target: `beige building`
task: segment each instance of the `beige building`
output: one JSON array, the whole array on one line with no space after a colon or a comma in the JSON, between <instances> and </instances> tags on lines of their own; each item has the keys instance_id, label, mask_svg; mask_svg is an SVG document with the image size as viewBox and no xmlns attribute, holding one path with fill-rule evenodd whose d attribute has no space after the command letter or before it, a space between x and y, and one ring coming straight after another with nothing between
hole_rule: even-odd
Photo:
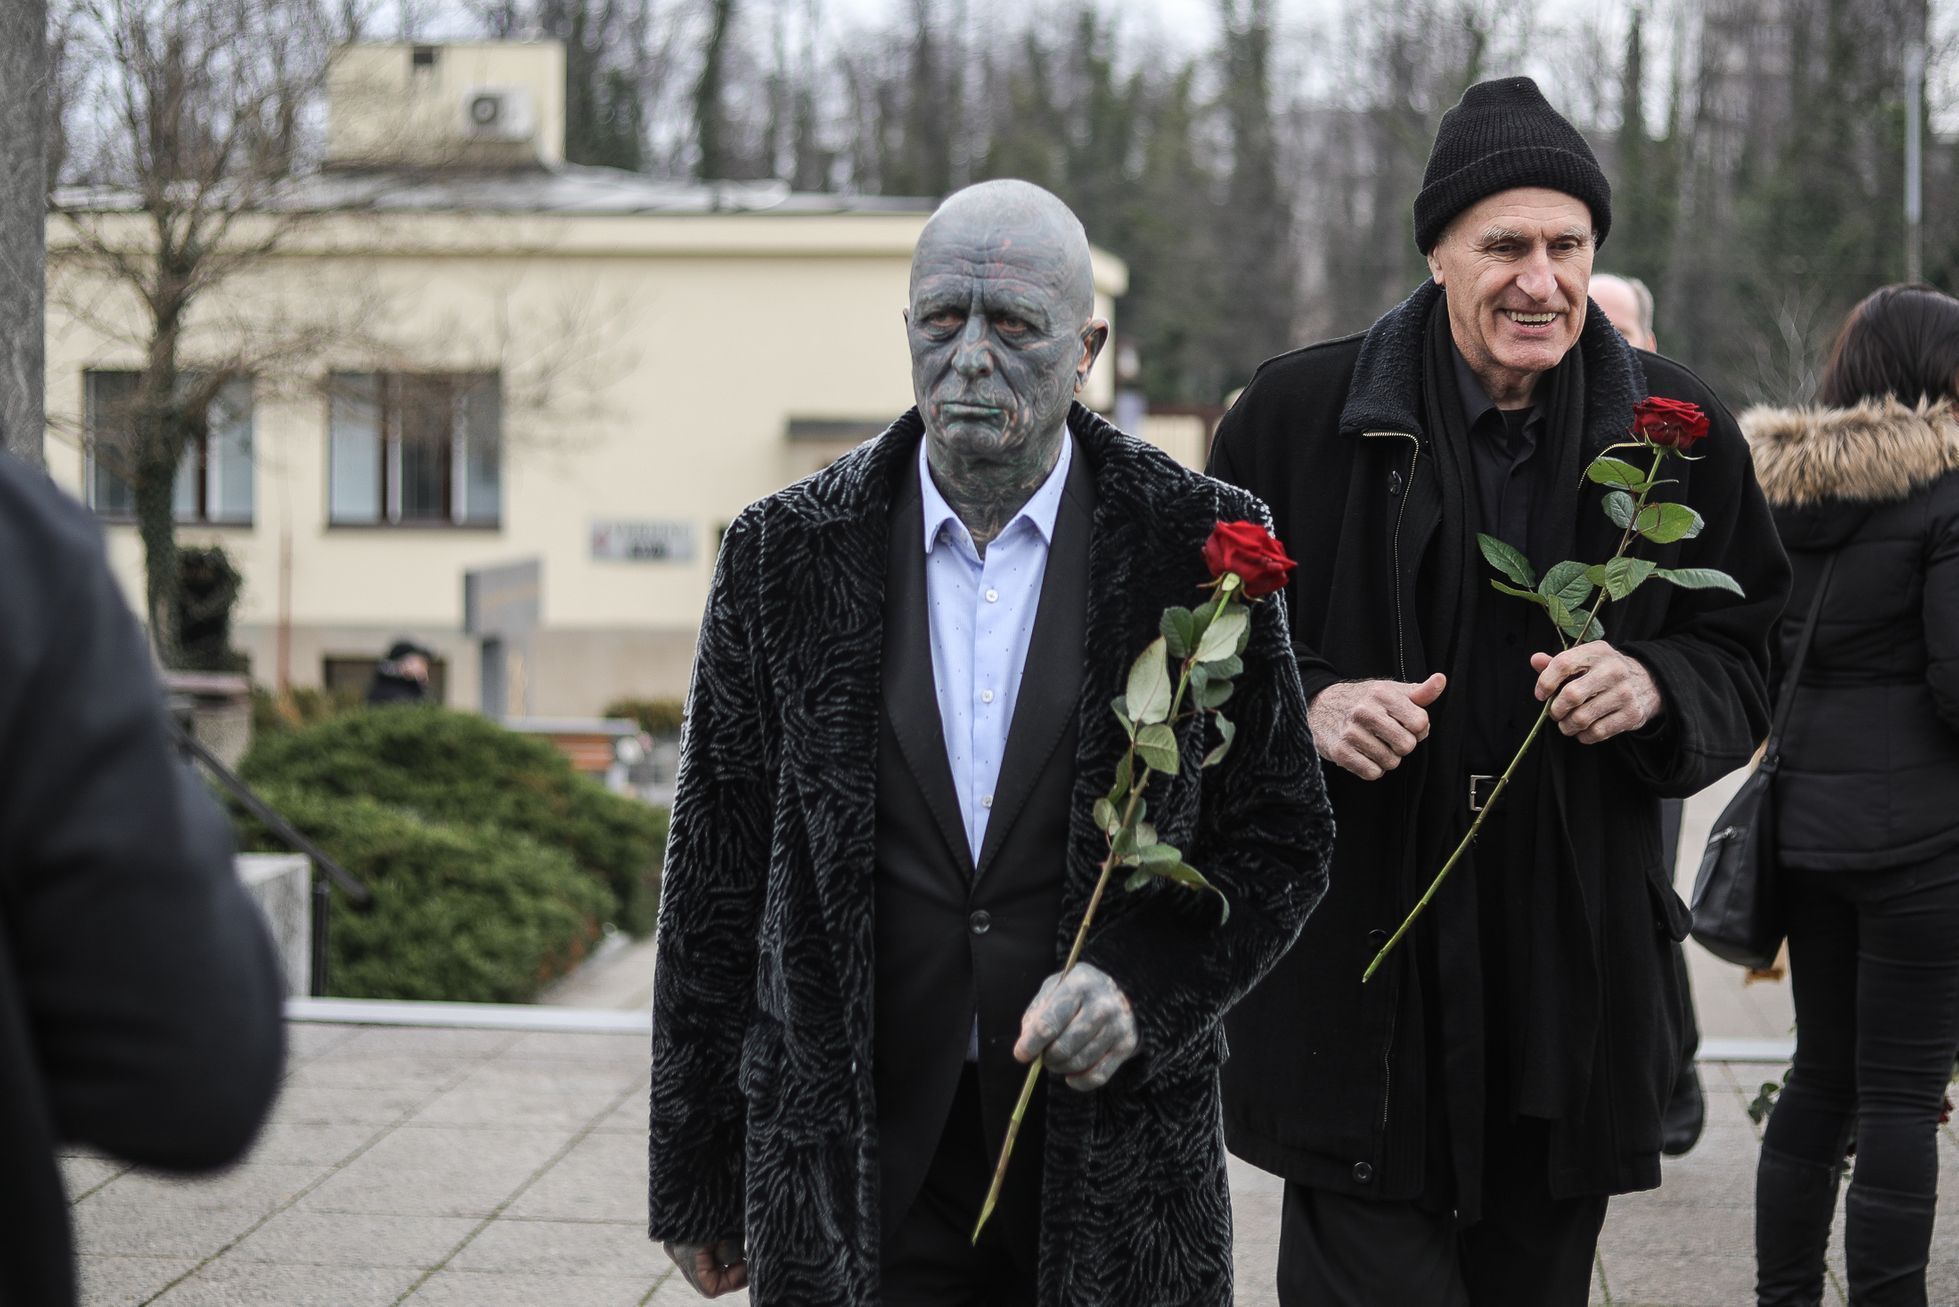
<instances>
[{"instance_id":1,"label":"beige building","mask_svg":"<svg viewBox=\"0 0 1959 1307\"><path fill-rule=\"evenodd\" d=\"M336 63L329 94L328 166L238 232L241 240L282 228L275 250L199 300L182 359L257 358L251 379L227 387L177 486L181 541L222 543L245 576L235 639L262 683L363 682L369 662L397 636L414 637L441 655L447 703L524 715L590 715L617 694L681 694L720 532L742 506L823 465L907 408L911 384L901 320L911 251L928 202L791 193L779 184L679 184L563 162L563 48L544 43L352 47ZM141 551L113 455L115 402L143 355L144 318L131 294L79 256L76 222L135 252L147 248L143 213L127 194L68 192L49 226L48 460L52 474L104 516L114 562L132 597L141 594ZM1099 312L1125 289L1125 266L1097 251ZM1091 379L1090 404L1110 407L1107 364Z\"/></svg>"}]
</instances>

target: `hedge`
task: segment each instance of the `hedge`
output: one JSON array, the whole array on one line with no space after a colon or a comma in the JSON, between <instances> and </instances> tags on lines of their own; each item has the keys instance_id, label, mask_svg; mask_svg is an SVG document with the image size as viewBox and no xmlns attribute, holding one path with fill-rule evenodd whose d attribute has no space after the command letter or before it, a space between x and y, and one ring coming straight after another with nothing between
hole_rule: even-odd
<instances>
[{"instance_id":1,"label":"hedge","mask_svg":"<svg viewBox=\"0 0 1959 1307\"><path fill-rule=\"evenodd\" d=\"M439 822L493 825L568 855L610 889L614 904L608 918L634 935L650 934L656 917L659 866L666 835L666 812L615 794L573 771L567 759L545 739L513 733L478 715L434 707L394 706L348 713L257 741L240 770L254 787L293 790L317 796L366 796Z\"/></svg>"},{"instance_id":2,"label":"hedge","mask_svg":"<svg viewBox=\"0 0 1959 1307\"><path fill-rule=\"evenodd\" d=\"M601 934L612 896L564 852L496 827L443 824L363 796L329 797L286 787L268 787L262 794L273 807L373 890L372 908L360 911L335 890L329 933L329 992L340 997L523 1003L583 958ZM246 814L236 813L242 847L279 848L278 841Z\"/></svg>"}]
</instances>

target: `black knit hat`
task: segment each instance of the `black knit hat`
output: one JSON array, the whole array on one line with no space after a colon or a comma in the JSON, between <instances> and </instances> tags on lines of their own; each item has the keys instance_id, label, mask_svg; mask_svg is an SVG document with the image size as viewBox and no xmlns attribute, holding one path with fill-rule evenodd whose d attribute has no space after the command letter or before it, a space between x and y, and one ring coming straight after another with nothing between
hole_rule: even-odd
<instances>
[{"instance_id":1,"label":"black knit hat","mask_svg":"<svg viewBox=\"0 0 1959 1307\"><path fill-rule=\"evenodd\" d=\"M1417 246L1424 253L1431 251L1452 219L1468 207L1498 192L1518 187L1542 187L1568 194L1589 206L1598 241L1603 242L1611 222L1609 184L1584 137L1547 102L1534 81L1524 76L1477 83L1443 116L1413 211Z\"/></svg>"}]
</instances>

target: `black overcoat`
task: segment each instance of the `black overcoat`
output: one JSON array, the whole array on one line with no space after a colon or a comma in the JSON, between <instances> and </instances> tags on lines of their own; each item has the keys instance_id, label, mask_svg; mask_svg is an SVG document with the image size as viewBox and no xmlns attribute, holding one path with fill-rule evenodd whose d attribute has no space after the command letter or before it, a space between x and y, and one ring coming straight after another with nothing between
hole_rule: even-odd
<instances>
[{"instance_id":1,"label":"black overcoat","mask_svg":"<svg viewBox=\"0 0 1959 1307\"><path fill-rule=\"evenodd\" d=\"M655 991L650 1159L650 1234L695 1243L743 1236L757 1306L872 1304L878 1300L879 1196L873 1077L873 859L883 594L894 478L914 475L922 425L915 410L829 468L746 509L727 530L701 629L663 888ZM1231 1298L1231 1227L1216 1076L1225 1049L1219 1019L1289 944L1323 892L1331 822L1306 722L1282 601L1258 604L1231 708L1238 740L1222 765L1199 772L1195 734L1183 741L1184 771L1151 784L1151 820L1230 896L1229 922L1221 926L1211 899L1158 881L1132 894L1116 888L1100 909L1083 957L1113 977L1135 1007L1140 1050L1101 1091L1048 1093L1045 1158L1017 1157L1016 1166L1042 1165L1041 1307L1227 1304ZM1088 814L1112 784L1125 737L1110 707L1167 606L1201 599L1201 545L1218 519L1264 519L1253 497L1188 471L1076 406L1069 425L1096 478L1075 791L1056 962L1061 960L1086 907L1106 844Z\"/></svg>"},{"instance_id":2,"label":"black overcoat","mask_svg":"<svg viewBox=\"0 0 1959 1307\"><path fill-rule=\"evenodd\" d=\"M1464 704L1477 687L1462 684L1450 649L1476 591L1492 574L1474 547L1465 461L1438 450L1424 397L1424 341L1441 293L1431 282L1364 334L1299 350L1267 362L1221 424L1210 470L1269 502L1282 540L1301 564L1289 590L1293 631L1308 699L1338 679L1422 680L1437 670L1458 674L1432 711L1432 734L1399 769L1371 784L1330 766L1326 777L1339 828L1330 892L1293 949L1228 1022L1237 1054L1223 1077L1230 1148L1263 1168L1326 1190L1407 1200L1423 1190L1429 1095L1443 1079L1425 1034L1442 1005L1480 987L1479 976L1444 969L1438 993L1425 994L1405 947L1363 988L1360 974L1467 828ZM1635 401L1647 392L1699 403L1714 425L1695 462L1669 461L1670 491L1708 519L1700 538L1643 553L1666 566L1719 566L1737 577L1748 598L1650 583L1602 614L1608 638L1651 670L1668 706L1658 728L1585 747L1547 729L1540 741L1537 845L1547 889L1530 907L1533 937L1556 942L1530 951L1532 997L1566 1033L1559 1046L1562 1113L1554 1124L1550 1186L1558 1196L1623 1192L1657 1185L1661 1111L1673 1076L1680 995L1669 952L1686 931L1686 911L1670 885L1659 841L1659 798L1686 795L1745 763L1766 730L1766 644L1787 589L1787 567L1735 422L1689 370L1655 355L1631 351L1594 306L1581 338L1582 416L1575 431L1554 422L1542 521L1554 524L1545 556L1604 561L1619 543L1582 468L1607 445L1626 438ZM1476 932L1467 876L1453 879L1433 903L1430 926L1444 943ZM1480 1058L1480 1029L1455 1020L1431 1033L1440 1058Z\"/></svg>"},{"instance_id":3,"label":"black overcoat","mask_svg":"<svg viewBox=\"0 0 1959 1307\"><path fill-rule=\"evenodd\" d=\"M175 753L146 642L107 566L96 521L38 471L0 454L0 1304L62 1307L75 1299L68 1210L56 1157L59 1144L81 1144L156 1168L199 1171L230 1163L245 1151L271 1104L283 1069L282 987L277 958L262 916L234 873L230 828L206 789Z\"/></svg>"}]
</instances>

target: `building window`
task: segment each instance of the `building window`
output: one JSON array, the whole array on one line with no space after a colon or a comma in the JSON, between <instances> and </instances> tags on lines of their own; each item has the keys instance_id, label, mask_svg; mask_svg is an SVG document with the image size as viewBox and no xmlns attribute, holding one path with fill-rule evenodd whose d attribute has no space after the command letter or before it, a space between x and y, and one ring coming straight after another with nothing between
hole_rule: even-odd
<instances>
[{"instance_id":1,"label":"building window","mask_svg":"<svg viewBox=\"0 0 1959 1307\"><path fill-rule=\"evenodd\" d=\"M329 522L338 525L422 525L497 526L501 518L501 404L497 374L361 374L335 374L329 381Z\"/></svg>"},{"instance_id":2,"label":"building window","mask_svg":"<svg viewBox=\"0 0 1959 1307\"><path fill-rule=\"evenodd\" d=\"M250 525L254 511L253 386L247 377L226 382L207 408L205 427L184 448L173 491L174 517L178 523ZM133 520L135 509L129 452L132 446L131 411L140 374L126 371L86 371L85 398L88 433L85 480L91 505L103 518ZM189 372L180 379L184 388L196 386L201 378Z\"/></svg>"}]
</instances>

